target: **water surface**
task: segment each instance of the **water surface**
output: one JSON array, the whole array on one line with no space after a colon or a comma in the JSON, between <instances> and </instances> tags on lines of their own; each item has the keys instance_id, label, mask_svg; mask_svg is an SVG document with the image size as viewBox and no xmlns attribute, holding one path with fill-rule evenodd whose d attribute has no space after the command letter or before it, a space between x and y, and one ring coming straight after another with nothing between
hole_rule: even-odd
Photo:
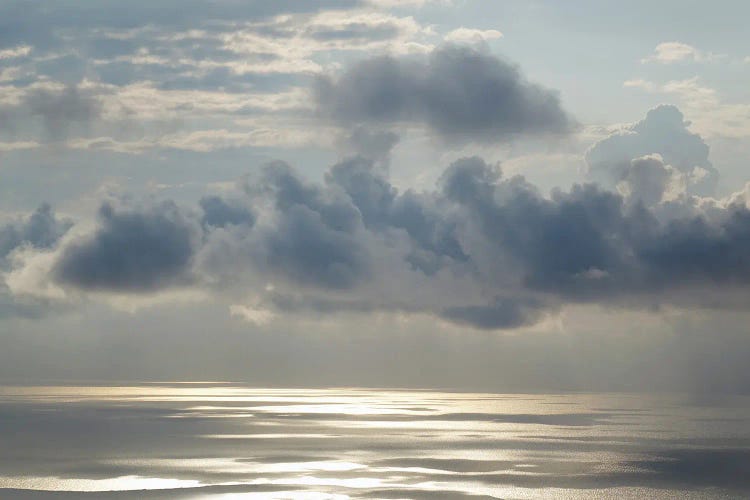
<instances>
[{"instance_id":1,"label":"water surface","mask_svg":"<svg viewBox=\"0 0 750 500\"><path fill-rule=\"evenodd\" d=\"M187 498L202 499L243 498L278 499L603 498L750 498L750 397L726 397L703 401L680 395L594 394L497 394L365 389L266 389L223 383L117 385L113 386L48 386L0 387L0 498Z\"/></svg>"}]
</instances>

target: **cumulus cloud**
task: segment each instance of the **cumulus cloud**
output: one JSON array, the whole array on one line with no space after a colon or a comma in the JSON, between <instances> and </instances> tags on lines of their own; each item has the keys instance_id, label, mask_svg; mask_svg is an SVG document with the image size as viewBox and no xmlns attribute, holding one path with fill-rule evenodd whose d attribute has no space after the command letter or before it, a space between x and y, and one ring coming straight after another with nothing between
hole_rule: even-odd
<instances>
[{"instance_id":1,"label":"cumulus cloud","mask_svg":"<svg viewBox=\"0 0 750 500\"><path fill-rule=\"evenodd\" d=\"M654 62L664 64L671 64L684 61L702 62L714 60L723 56L699 50L692 46L681 42L672 41L674 42L664 42L657 45L654 50L653 54L646 58L642 59L642 63Z\"/></svg>"},{"instance_id":2,"label":"cumulus cloud","mask_svg":"<svg viewBox=\"0 0 750 500\"><path fill-rule=\"evenodd\" d=\"M617 185L618 191L628 200L632 203L642 203L648 207L652 207L662 202L670 189L677 195L682 194L680 187L682 176L674 167L664 164L663 159L658 155L651 155L634 159L624 173L621 180Z\"/></svg>"},{"instance_id":3,"label":"cumulus cloud","mask_svg":"<svg viewBox=\"0 0 750 500\"><path fill-rule=\"evenodd\" d=\"M334 188L343 189L357 208L364 224L368 229L382 234L391 231L403 231L409 236L409 250L405 258L412 267L428 274L432 274L441 268L444 260L448 259L462 262L466 260L456 236L455 220L443 213L442 201L431 194L414 192L410 190L399 194L397 189L392 186L382 171L376 168L372 161L362 157L354 157L332 166L326 176L326 183Z\"/></svg>"},{"instance_id":4,"label":"cumulus cloud","mask_svg":"<svg viewBox=\"0 0 750 500\"><path fill-rule=\"evenodd\" d=\"M661 105L649 111L644 119L594 144L586 153L585 157L591 178L608 187L614 186L626 176L633 160L648 155L659 154L664 163L673 167L690 178L690 182L687 188L689 193L700 195L714 195L719 175L718 172L709 160L709 147L700 136L691 132L688 128L690 124L677 107L670 105Z\"/></svg>"},{"instance_id":5,"label":"cumulus cloud","mask_svg":"<svg viewBox=\"0 0 750 500\"><path fill-rule=\"evenodd\" d=\"M502 38L503 34L497 30L482 30L462 27L451 31L444 37L446 41L458 43L475 43Z\"/></svg>"},{"instance_id":6,"label":"cumulus cloud","mask_svg":"<svg viewBox=\"0 0 750 500\"><path fill-rule=\"evenodd\" d=\"M211 274L223 275L231 280L248 273L259 279L288 281L303 286L337 289L349 289L369 276L369 263L367 247L362 237L362 227L360 214L349 198L338 190L329 190L301 179L291 167L283 162L277 161L267 164L259 176L246 185L247 196L257 215L250 232L247 225L213 233L202 253L202 261Z\"/></svg>"},{"instance_id":7,"label":"cumulus cloud","mask_svg":"<svg viewBox=\"0 0 750 500\"><path fill-rule=\"evenodd\" d=\"M740 308L750 283L750 210L742 193L724 200L694 197L672 185L683 174L656 154L631 160L615 192L589 183L546 196L521 176L504 177L501 168L478 157L459 158L446 169L433 191L397 190L374 160L359 156L339 161L328 170L322 183L307 181L285 162L273 162L245 182L243 194L205 197L196 211L184 210L169 202L133 207L102 206L95 231L72 236L46 253L50 279L68 290L148 294L172 287L194 287L234 296L233 314L255 321L273 321L275 310L293 314L319 314L376 312L430 315L452 323L486 329L512 329L540 321L569 303L617 304L624 307L652 307L656 305ZM54 237L30 237L49 248ZM715 293L711 302L700 299L707 292ZM49 230L28 232L47 236Z\"/></svg>"},{"instance_id":8,"label":"cumulus cloud","mask_svg":"<svg viewBox=\"0 0 750 500\"><path fill-rule=\"evenodd\" d=\"M199 226L169 201L154 206L135 210L115 207L108 203L101 206L98 213L99 225L93 233L71 242L63 248L51 271L57 281L62 284L86 290L133 292L151 291L178 284L183 284L189 281L192 260L200 234Z\"/></svg>"},{"instance_id":9,"label":"cumulus cloud","mask_svg":"<svg viewBox=\"0 0 750 500\"><path fill-rule=\"evenodd\" d=\"M555 191L550 198L541 197L534 188L521 179L496 180L497 172L475 163L453 166L444 182L444 192L466 208L467 225L475 225L481 234L480 245L490 247L484 252L499 260L510 257L509 264L493 271L489 266L479 270L483 279L501 280L511 270L519 270L522 289L549 292L558 300L606 301L623 299L673 303L685 299L679 295L686 288L700 289L718 284L747 288L747 261L743 258L749 210L746 205L730 204L714 212L676 212L673 218L661 221L640 202L629 206L618 193L605 191L593 185L575 186L569 192ZM659 171L664 165L646 160L634 163L639 176L655 179L655 192L644 191L653 199L664 192L665 178ZM468 245L464 251L478 264L474 257L479 253ZM656 169L656 176L644 176L641 169ZM644 192L643 181L629 180ZM673 296L660 295L666 289L672 290Z\"/></svg>"},{"instance_id":10,"label":"cumulus cloud","mask_svg":"<svg viewBox=\"0 0 750 500\"><path fill-rule=\"evenodd\" d=\"M0 275L0 318L14 317L33 318L39 318L52 311L60 312L60 304L42 297L23 296L13 293L6 283L7 273L12 272L15 262L15 257L24 252L51 252L73 225L71 220L59 218L48 204L42 204L32 213L24 217L17 218L0 226L0 270L4 275Z\"/></svg>"},{"instance_id":11,"label":"cumulus cloud","mask_svg":"<svg viewBox=\"0 0 750 500\"><path fill-rule=\"evenodd\" d=\"M681 106L688 111L693 119L692 129L710 138L735 139L750 137L750 120L748 120L750 107L747 103L729 101L715 88L708 86L697 76L689 78L669 81L662 83L641 79L631 79L624 82L625 87L638 88L648 92L667 95L671 99L677 99Z\"/></svg>"},{"instance_id":12,"label":"cumulus cloud","mask_svg":"<svg viewBox=\"0 0 750 500\"><path fill-rule=\"evenodd\" d=\"M0 267L9 255L16 249L27 246L39 249L48 249L53 247L72 225L72 222L66 219L58 219L49 204L43 204L33 213L29 216L0 226Z\"/></svg>"},{"instance_id":13,"label":"cumulus cloud","mask_svg":"<svg viewBox=\"0 0 750 500\"><path fill-rule=\"evenodd\" d=\"M208 196L201 199L200 203L203 213L202 222L206 225L212 227L224 227L230 225L245 225L252 226L256 220L249 206L238 200L225 199L218 196Z\"/></svg>"},{"instance_id":14,"label":"cumulus cloud","mask_svg":"<svg viewBox=\"0 0 750 500\"><path fill-rule=\"evenodd\" d=\"M493 142L506 140L518 134L565 133L571 130L574 123L561 107L559 96L553 91L526 81L516 66L476 49L448 44L435 50L427 57L396 58L389 55L361 61L336 78L322 77L317 81L316 96L319 112L343 125L362 124L422 124L443 138L452 141L470 141Z\"/></svg>"},{"instance_id":15,"label":"cumulus cloud","mask_svg":"<svg viewBox=\"0 0 750 500\"><path fill-rule=\"evenodd\" d=\"M748 286L750 278L750 211L746 207L730 207L718 223L712 223L704 218L698 217L670 221L657 238L649 239L641 243L638 255L644 266L647 281L660 287L673 287L677 284L682 285L718 284Z\"/></svg>"}]
</instances>

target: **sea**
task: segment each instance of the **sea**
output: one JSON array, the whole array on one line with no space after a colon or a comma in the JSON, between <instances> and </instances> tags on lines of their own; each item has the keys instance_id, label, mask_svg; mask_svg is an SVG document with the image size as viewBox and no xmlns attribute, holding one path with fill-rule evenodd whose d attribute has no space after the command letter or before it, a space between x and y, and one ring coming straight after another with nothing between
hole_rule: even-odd
<instances>
[{"instance_id":1,"label":"sea","mask_svg":"<svg viewBox=\"0 0 750 500\"><path fill-rule=\"evenodd\" d=\"M251 387L240 383L184 382L0 386L0 499L125 499L485 499L750 499L750 400L748 396L610 393L501 394L424 390L344 388L303 389Z\"/></svg>"}]
</instances>

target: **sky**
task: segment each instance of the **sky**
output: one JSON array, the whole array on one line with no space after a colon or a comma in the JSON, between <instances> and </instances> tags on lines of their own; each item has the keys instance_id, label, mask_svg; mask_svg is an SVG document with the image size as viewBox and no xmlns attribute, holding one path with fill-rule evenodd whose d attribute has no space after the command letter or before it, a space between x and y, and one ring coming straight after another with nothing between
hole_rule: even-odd
<instances>
[{"instance_id":1,"label":"sky","mask_svg":"<svg viewBox=\"0 0 750 500\"><path fill-rule=\"evenodd\" d=\"M750 5L742 1L664 2L416 0L207 1L103 2L6 1L0 11L0 381L99 380L239 380L262 385L415 387L512 391L596 390L750 392L748 305L750 297L750 89L750 35L744 27Z\"/></svg>"}]
</instances>

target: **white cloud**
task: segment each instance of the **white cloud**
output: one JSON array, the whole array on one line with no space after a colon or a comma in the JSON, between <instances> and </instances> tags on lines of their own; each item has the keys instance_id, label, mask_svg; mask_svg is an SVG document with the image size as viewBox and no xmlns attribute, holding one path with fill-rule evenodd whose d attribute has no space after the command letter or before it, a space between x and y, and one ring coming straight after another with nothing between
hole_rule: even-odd
<instances>
[{"instance_id":1,"label":"white cloud","mask_svg":"<svg viewBox=\"0 0 750 500\"><path fill-rule=\"evenodd\" d=\"M17 141L13 142L0 142L0 152L5 152L18 150L33 149L41 146L41 144L37 142L33 141Z\"/></svg>"},{"instance_id":2,"label":"white cloud","mask_svg":"<svg viewBox=\"0 0 750 500\"><path fill-rule=\"evenodd\" d=\"M658 86L652 82L641 78L627 80L623 83L623 87L630 88L637 88L648 91L653 91L657 90Z\"/></svg>"},{"instance_id":3,"label":"white cloud","mask_svg":"<svg viewBox=\"0 0 750 500\"><path fill-rule=\"evenodd\" d=\"M654 50L653 54L641 60L642 64L652 62L663 64L670 64L684 61L701 62L707 62L726 57L725 55L702 51L690 45L680 42L664 42L657 45Z\"/></svg>"},{"instance_id":4,"label":"white cloud","mask_svg":"<svg viewBox=\"0 0 750 500\"><path fill-rule=\"evenodd\" d=\"M476 43L496 39L502 38L503 34L497 30L484 30L461 27L452 31L445 35L444 39L449 42L468 43Z\"/></svg>"},{"instance_id":5,"label":"white cloud","mask_svg":"<svg viewBox=\"0 0 750 500\"><path fill-rule=\"evenodd\" d=\"M698 76L681 80L673 80L663 83L659 83L643 79L633 79L623 82L624 87L640 89L647 92L671 96L686 110L692 121L691 129L707 137L722 137L739 138L750 137L750 104L740 103L730 103L723 100L716 89L709 87L702 83Z\"/></svg>"},{"instance_id":6,"label":"white cloud","mask_svg":"<svg viewBox=\"0 0 750 500\"><path fill-rule=\"evenodd\" d=\"M254 307L254 306L234 304L229 307L230 315L242 319L242 320L258 326L264 325L272 321L277 316L274 312L268 309Z\"/></svg>"},{"instance_id":7,"label":"white cloud","mask_svg":"<svg viewBox=\"0 0 750 500\"><path fill-rule=\"evenodd\" d=\"M7 49L0 50L0 60L6 59L10 59L27 56L31 53L32 48L27 45L21 45Z\"/></svg>"}]
</instances>

